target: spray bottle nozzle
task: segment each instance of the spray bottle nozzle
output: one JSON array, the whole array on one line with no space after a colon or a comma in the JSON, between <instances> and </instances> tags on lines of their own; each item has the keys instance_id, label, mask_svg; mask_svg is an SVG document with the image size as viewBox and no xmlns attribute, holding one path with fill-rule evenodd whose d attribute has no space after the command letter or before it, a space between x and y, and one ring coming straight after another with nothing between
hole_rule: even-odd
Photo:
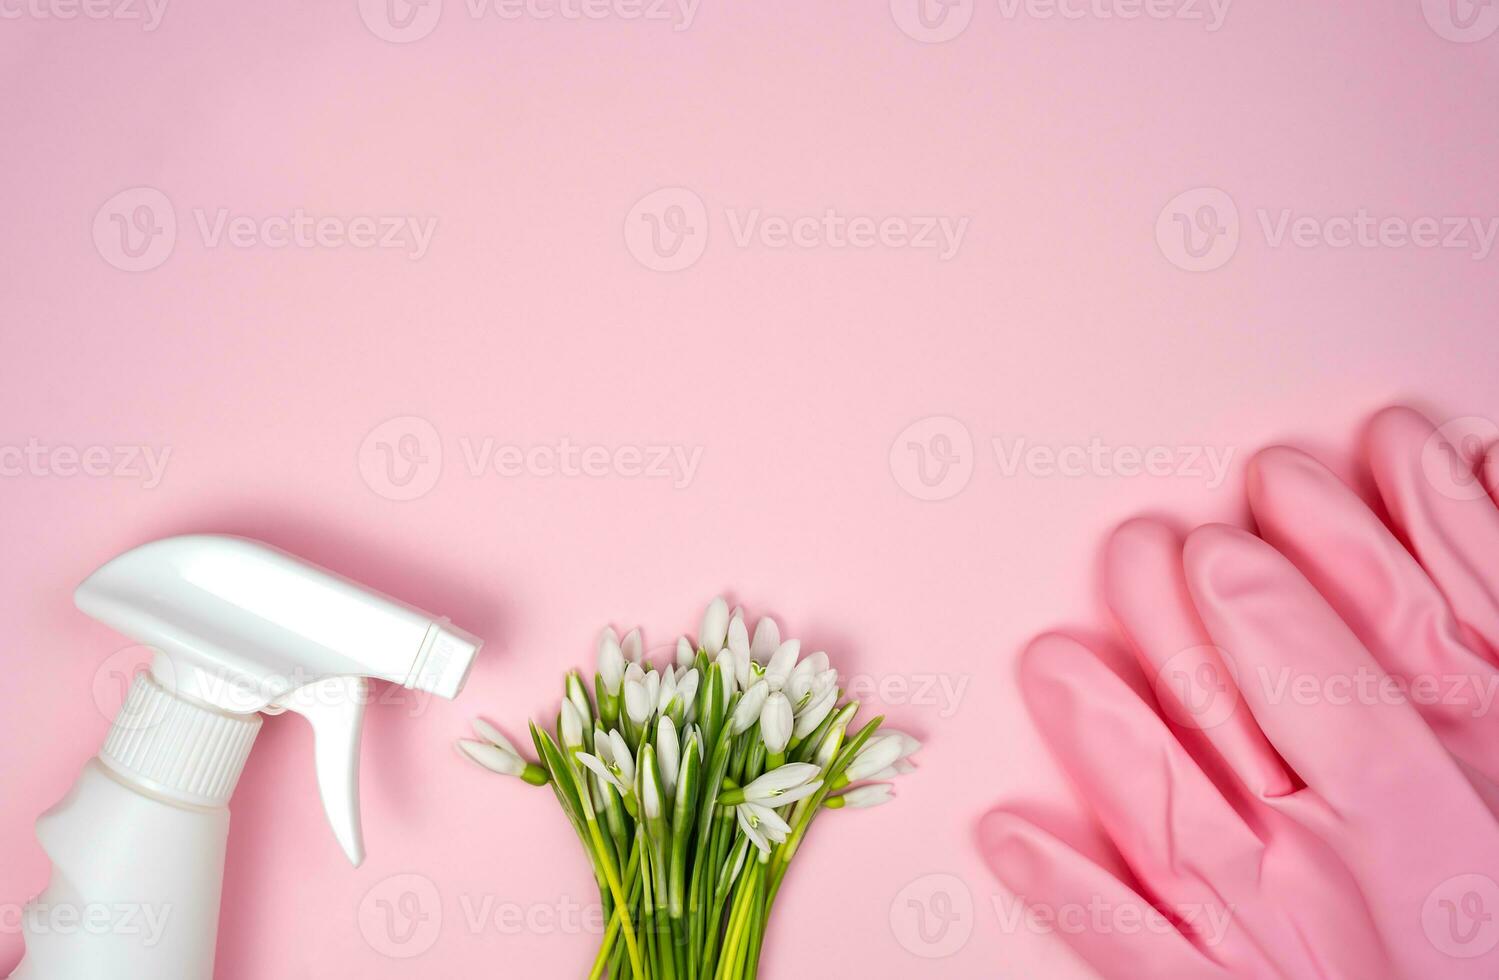
<instances>
[{"instance_id":1,"label":"spray bottle nozzle","mask_svg":"<svg viewBox=\"0 0 1499 980\"><path fill-rule=\"evenodd\" d=\"M74 599L82 611L157 651L151 669L152 681L179 699L234 716L293 711L307 718L314 730L317 779L328 820L346 854L356 866L363 860L358 787L359 743L372 678L452 699L461 691L482 641L434 616L254 540L222 535L186 535L145 544L110 561L79 586ZM176 729L136 737L182 738ZM181 751L191 754L198 747L185 741Z\"/></svg>"}]
</instances>

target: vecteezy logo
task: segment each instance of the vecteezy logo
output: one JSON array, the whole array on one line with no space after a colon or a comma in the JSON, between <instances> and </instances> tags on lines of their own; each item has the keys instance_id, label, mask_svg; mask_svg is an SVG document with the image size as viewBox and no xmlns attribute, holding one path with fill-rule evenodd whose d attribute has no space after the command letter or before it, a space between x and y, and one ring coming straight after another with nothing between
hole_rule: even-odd
<instances>
[{"instance_id":1,"label":"vecteezy logo","mask_svg":"<svg viewBox=\"0 0 1499 980\"><path fill-rule=\"evenodd\" d=\"M1222 724L1232 716L1240 699L1236 664L1228 652L1214 645L1190 647L1170 657L1157 671L1154 684L1157 700L1172 720L1186 728L1209 729Z\"/></svg>"},{"instance_id":2,"label":"vecteezy logo","mask_svg":"<svg viewBox=\"0 0 1499 980\"><path fill-rule=\"evenodd\" d=\"M1473 43L1487 39L1499 29L1499 0L1422 0L1423 12L1430 27L1441 37L1447 40L1460 43Z\"/></svg>"},{"instance_id":3,"label":"vecteezy logo","mask_svg":"<svg viewBox=\"0 0 1499 980\"><path fill-rule=\"evenodd\" d=\"M94 702L101 714L117 728L125 730L138 730L151 727L162 720L160 714L152 714L145 705L130 700L129 695L137 677L144 673L152 674L157 683L168 690L176 690L176 681L172 661L166 656L157 657L153 648L142 645L132 645L117 650L104 660L94 672L91 690Z\"/></svg>"},{"instance_id":4,"label":"vecteezy logo","mask_svg":"<svg viewBox=\"0 0 1499 980\"><path fill-rule=\"evenodd\" d=\"M1158 217L1156 228L1157 242L1164 256L1173 264L1184 270L1198 272L1214 270L1226 264L1236 252L1240 237L1240 222L1238 210L1232 198L1225 192L1217 188L1201 187L1180 194L1167 204Z\"/></svg>"},{"instance_id":5,"label":"vecteezy logo","mask_svg":"<svg viewBox=\"0 0 1499 980\"><path fill-rule=\"evenodd\" d=\"M1441 952L1452 958L1467 959L1485 955L1499 945L1499 883L1482 874L1463 874L1442 881L1427 897L1422 908L1422 924L1429 941Z\"/></svg>"},{"instance_id":6,"label":"vecteezy logo","mask_svg":"<svg viewBox=\"0 0 1499 980\"><path fill-rule=\"evenodd\" d=\"M674 272L688 268L701 257L707 245L708 223L706 206L699 195L687 188L671 187L656 190L637 201L626 217L624 228L625 241L629 250L642 265L655 271Z\"/></svg>"},{"instance_id":7,"label":"vecteezy logo","mask_svg":"<svg viewBox=\"0 0 1499 980\"><path fill-rule=\"evenodd\" d=\"M424 38L431 34L440 21L442 10L442 0L359 0L360 15L366 26L377 38L394 43L410 43Z\"/></svg>"},{"instance_id":8,"label":"vecteezy logo","mask_svg":"<svg viewBox=\"0 0 1499 980\"><path fill-rule=\"evenodd\" d=\"M357 915L360 931L367 943L378 953L396 959L409 959L420 955L430 949L440 936L442 925L442 907L441 898L435 883L421 874L404 873L388 877L370 888L361 901Z\"/></svg>"},{"instance_id":9,"label":"vecteezy logo","mask_svg":"<svg viewBox=\"0 0 1499 980\"><path fill-rule=\"evenodd\" d=\"M156 188L141 186L121 191L104 203L95 215L92 232L96 250L109 264L124 271L139 272L151 270L163 264L173 251L177 234L175 210L166 195Z\"/></svg>"},{"instance_id":10,"label":"vecteezy logo","mask_svg":"<svg viewBox=\"0 0 1499 980\"><path fill-rule=\"evenodd\" d=\"M974 468L974 453L970 432L960 420L946 416L932 416L914 422L899 434L890 448L889 463L892 474L900 487L917 499L927 501L945 500L956 495L967 486Z\"/></svg>"},{"instance_id":11,"label":"vecteezy logo","mask_svg":"<svg viewBox=\"0 0 1499 980\"><path fill-rule=\"evenodd\" d=\"M442 445L440 435L431 422L417 416L403 416L387 420L370 431L361 444L358 454L358 466L362 477L371 490L385 498L398 501L414 500L425 495L437 484L442 472Z\"/></svg>"},{"instance_id":12,"label":"vecteezy logo","mask_svg":"<svg viewBox=\"0 0 1499 980\"><path fill-rule=\"evenodd\" d=\"M973 0L890 0L890 10L895 23L908 36L922 43L941 43L952 39L962 33L971 21L974 5Z\"/></svg>"},{"instance_id":13,"label":"vecteezy logo","mask_svg":"<svg viewBox=\"0 0 1499 980\"><path fill-rule=\"evenodd\" d=\"M954 955L967 944L974 926L974 907L971 892L962 879L950 874L937 873L923 876L903 887L891 903L889 915L893 934L902 947L916 956L929 959L936 959Z\"/></svg>"},{"instance_id":14,"label":"vecteezy logo","mask_svg":"<svg viewBox=\"0 0 1499 980\"><path fill-rule=\"evenodd\" d=\"M1437 428L1423 444L1421 455L1423 473L1428 481L1437 491L1450 498L1460 500L1476 500L1488 495L1487 484L1499 487L1499 454L1499 426L1487 418L1470 416L1452 420ZM1485 474L1482 468L1487 465L1495 469Z\"/></svg>"}]
</instances>

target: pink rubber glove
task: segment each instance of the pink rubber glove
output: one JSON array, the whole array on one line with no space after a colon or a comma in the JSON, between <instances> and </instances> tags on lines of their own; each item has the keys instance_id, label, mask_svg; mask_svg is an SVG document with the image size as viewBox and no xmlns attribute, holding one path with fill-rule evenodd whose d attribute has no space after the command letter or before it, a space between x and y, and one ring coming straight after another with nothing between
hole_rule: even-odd
<instances>
[{"instance_id":1,"label":"pink rubber glove","mask_svg":"<svg viewBox=\"0 0 1499 980\"><path fill-rule=\"evenodd\" d=\"M1035 639L1021 659L1021 686L1037 724L1118 851L1099 864L1016 811L995 810L981 824L981 844L994 870L1018 897L1061 916L1058 928L1084 958L1108 977L1489 978L1499 976L1499 726L1493 697L1499 690L1499 510L1486 494L1457 494L1427 477L1432 451L1449 452L1425 418L1394 408L1374 419L1369 438L1369 463L1394 533L1331 472L1295 449L1273 448L1250 465L1249 498L1264 539L1224 525L1199 528L1182 541L1160 522L1131 521L1112 535L1105 562L1106 597L1151 684L1132 680L1078 640L1054 633Z\"/></svg>"}]
</instances>

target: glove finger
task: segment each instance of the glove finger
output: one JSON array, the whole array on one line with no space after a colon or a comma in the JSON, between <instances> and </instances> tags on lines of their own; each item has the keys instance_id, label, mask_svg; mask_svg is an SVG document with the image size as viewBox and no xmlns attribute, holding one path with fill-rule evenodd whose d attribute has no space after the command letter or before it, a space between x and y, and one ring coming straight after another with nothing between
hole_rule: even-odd
<instances>
[{"instance_id":1,"label":"glove finger","mask_svg":"<svg viewBox=\"0 0 1499 980\"><path fill-rule=\"evenodd\" d=\"M1051 920L1069 946L1103 976L1138 978L1142 980L1225 980L1230 975L1190 942L1171 921L1125 883L1050 834L1016 814L997 809L986 816L979 827L980 847L990 868L1019 901ZM1221 928L1221 921L1207 928Z\"/></svg>"},{"instance_id":2,"label":"glove finger","mask_svg":"<svg viewBox=\"0 0 1499 980\"><path fill-rule=\"evenodd\" d=\"M1499 848L1492 817L1452 757L1409 704L1361 695L1358 678L1370 678L1376 687L1383 672L1347 626L1290 563L1266 543L1238 529L1213 524L1192 532L1183 551L1189 588L1212 638L1238 660L1243 696L1267 737L1322 803L1324 836L1356 878L1388 950L1407 976L1493 977L1499 953L1487 948L1470 961L1451 960L1423 925L1433 896L1477 875L1490 882L1499 874ZM1311 809L1305 793L1269 803L1303 820Z\"/></svg>"},{"instance_id":3,"label":"glove finger","mask_svg":"<svg viewBox=\"0 0 1499 980\"><path fill-rule=\"evenodd\" d=\"M1499 782L1499 715L1492 710L1499 691L1499 670L1464 644L1456 617L1427 574L1356 494L1334 474L1310 456L1285 446L1259 452L1248 470L1249 499L1262 536L1295 565L1354 632L1384 668L1403 682L1404 690L1387 692L1390 696L1409 700L1454 755L1491 782Z\"/></svg>"},{"instance_id":4,"label":"glove finger","mask_svg":"<svg viewBox=\"0 0 1499 980\"><path fill-rule=\"evenodd\" d=\"M1023 696L1045 738L1146 893L1174 910L1238 908L1245 928L1231 930L1217 951L1223 961L1235 965L1261 959L1249 934L1259 923L1258 883L1265 846L1181 745L1154 709L1091 650L1069 637L1050 633L1034 640L1022 657L1020 669Z\"/></svg>"},{"instance_id":5,"label":"glove finger","mask_svg":"<svg viewBox=\"0 0 1499 980\"><path fill-rule=\"evenodd\" d=\"M1205 746L1231 769L1245 786L1257 796L1281 796L1295 790L1291 776L1258 727L1251 713L1242 707L1237 686L1192 604L1181 565L1181 540L1175 531L1158 521L1137 518L1120 526L1111 536L1105 554L1105 597L1147 674L1153 680L1156 696L1168 718L1180 726L1183 743L1206 760Z\"/></svg>"},{"instance_id":6,"label":"glove finger","mask_svg":"<svg viewBox=\"0 0 1499 980\"><path fill-rule=\"evenodd\" d=\"M1493 660L1499 650L1499 510L1484 488L1482 478L1473 471L1472 452L1454 445L1423 416L1410 408L1394 407L1378 413L1369 428L1369 457L1372 474L1386 508L1411 550L1445 597L1461 623L1482 639L1474 644Z\"/></svg>"},{"instance_id":7,"label":"glove finger","mask_svg":"<svg viewBox=\"0 0 1499 980\"><path fill-rule=\"evenodd\" d=\"M1242 695L1268 739L1306 784L1339 809L1359 806L1374 789L1381 800L1405 793L1413 774L1406 765L1415 761L1434 789L1447 789L1441 780L1457 774L1452 761L1410 705L1370 695L1365 689L1378 689L1384 673L1358 639L1291 563L1262 540L1240 529L1210 524L1191 532L1184 549L1184 565L1191 594L1212 639L1236 662Z\"/></svg>"}]
</instances>

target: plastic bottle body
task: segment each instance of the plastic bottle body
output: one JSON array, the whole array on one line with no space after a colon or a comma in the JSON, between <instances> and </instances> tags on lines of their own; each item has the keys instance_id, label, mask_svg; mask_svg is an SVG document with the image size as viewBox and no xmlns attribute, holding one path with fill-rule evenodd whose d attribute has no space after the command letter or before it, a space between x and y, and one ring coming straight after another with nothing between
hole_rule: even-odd
<instances>
[{"instance_id":1,"label":"plastic bottle body","mask_svg":"<svg viewBox=\"0 0 1499 980\"><path fill-rule=\"evenodd\" d=\"M11 980L212 980L229 820L228 806L204 807L170 802L128 782L96 759L89 761L68 795L38 820L36 833L54 868L49 886L24 909L22 925L27 953Z\"/></svg>"}]
</instances>

